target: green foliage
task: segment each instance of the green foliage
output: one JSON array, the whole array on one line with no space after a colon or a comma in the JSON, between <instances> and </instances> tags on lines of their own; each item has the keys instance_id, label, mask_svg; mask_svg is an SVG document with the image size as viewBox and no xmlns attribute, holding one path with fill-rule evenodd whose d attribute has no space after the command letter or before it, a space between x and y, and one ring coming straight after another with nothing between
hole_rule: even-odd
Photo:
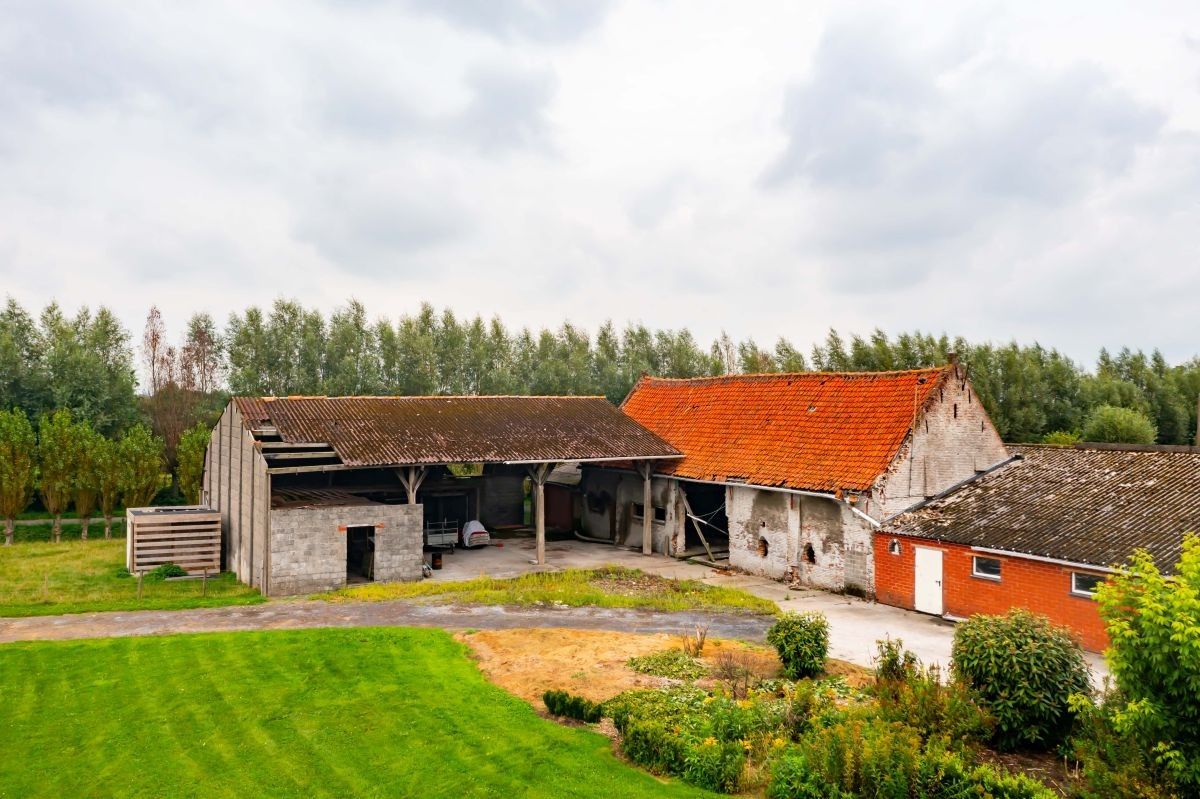
<instances>
[{"instance_id":1,"label":"green foliage","mask_svg":"<svg viewBox=\"0 0 1200 799\"><path fill-rule=\"evenodd\" d=\"M741 784L743 771L747 760L746 749L741 743L713 739L709 738L687 748L681 775L683 779L695 786L718 792L733 793L737 792Z\"/></svg>"},{"instance_id":2,"label":"green foliage","mask_svg":"<svg viewBox=\"0 0 1200 799\"><path fill-rule=\"evenodd\" d=\"M633 658L628 661L628 667L637 672L671 679L688 680L695 680L707 674L708 670L704 664L679 649L671 649Z\"/></svg>"},{"instance_id":3,"label":"green foliage","mask_svg":"<svg viewBox=\"0 0 1200 799\"><path fill-rule=\"evenodd\" d=\"M199 504L201 485L203 475L205 454L210 438L210 430L205 424L198 423L183 434L177 448L177 477L180 490L187 504Z\"/></svg>"},{"instance_id":4,"label":"green foliage","mask_svg":"<svg viewBox=\"0 0 1200 799\"><path fill-rule=\"evenodd\" d=\"M123 476L124 472L120 443L109 439L100 438L95 443L93 455L97 495L97 509L105 521L105 538L111 538L111 520L120 503Z\"/></svg>"},{"instance_id":5,"label":"green foliage","mask_svg":"<svg viewBox=\"0 0 1200 799\"><path fill-rule=\"evenodd\" d=\"M1094 442L1136 444L1154 444L1157 437L1157 429L1154 422L1144 414L1136 410L1108 405L1100 405L1092 410L1084 424L1081 435L1083 440Z\"/></svg>"},{"instance_id":6,"label":"green foliage","mask_svg":"<svg viewBox=\"0 0 1200 799\"><path fill-rule=\"evenodd\" d=\"M676 686L665 690L644 689L625 692L605 702L603 706L604 714L611 717L617 730L624 734L633 720L650 719L679 726L687 719L700 713L706 704L707 693L692 686Z\"/></svg>"},{"instance_id":7,"label":"green foliage","mask_svg":"<svg viewBox=\"0 0 1200 799\"><path fill-rule=\"evenodd\" d=\"M187 576L187 571L180 566L174 563L165 563L158 566L145 574L145 579L154 580L164 580L168 578Z\"/></svg>"},{"instance_id":8,"label":"green foliage","mask_svg":"<svg viewBox=\"0 0 1200 799\"><path fill-rule=\"evenodd\" d=\"M630 760L656 773L663 774L682 774L686 768L688 747L676 730L657 720L640 718L626 725L622 735L622 750Z\"/></svg>"},{"instance_id":9,"label":"green foliage","mask_svg":"<svg viewBox=\"0 0 1200 799\"><path fill-rule=\"evenodd\" d=\"M87 540L89 522L96 509L99 490L98 458L101 454L103 438L85 421L77 424L75 435L76 442L74 480L74 500L76 513L82 521L81 532L81 540Z\"/></svg>"},{"instance_id":10,"label":"green foliage","mask_svg":"<svg viewBox=\"0 0 1200 799\"><path fill-rule=\"evenodd\" d=\"M918 671L920 667L920 661L914 653L904 648L902 639L893 639L889 638L876 641L877 653L875 660L876 668L876 681L884 683L903 682L912 678Z\"/></svg>"},{"instance_id":11,"label":"green foliage","mask_svg":"<svg viewBox=\"0 0 1200 799\"><path fill-rule=\"evenodd\" d=\"M1113 710L1112 721L1118 732L1129 734L1156 763L1159 769L1188 792L1200 792L1200 537L1186 535L1174 576L1164 576L1146 551L1136 551L1126 569L1110 577L1098 590L1097 599L1110 637L1110 647L1106 654L1109 667L1124 700Z\"/></svg>"},{"instance_id":12,"label":"green foliage","mask_svg":"<svg viewBox=\"0 0 1200 799\"><path fill-rule=\"evenodd\" d=\"M1072 446L1078 443L1082 440L1081 436L1077 433L1070 431L1063 431L1059 430L1050 432L1043 436L1041 443L1054 446Z\"/></svg>"},{"instance_id":13,"label":"green foliage","mask_svg":"<svg viewBox=\"0 0 1200 799\"><path fill-rule=\"evenodd\" d=\"M543 701L551 715L570 718L588 723L595 723L599 722L603 714L601 705L580 696L576 696L564 691L548 690L543 695Z\"/></svg>"},{"instance_id":14,"label":"green foliage","mask_svg":"<svg viewBox=\"0 0 1200 799\"><path fill-rule=\"evenodd\" d=\"M134 425L120 441L119 456L121 466L120 489L127 507L144 507L150 504L159 491L171 485L171 477L165 470L164 443L161 438L154 437L144 425Z\"/></svg>"},{"instance_id":15,"label":"green foliage","mask_svg":"<svg viewBox=\"0 0 1200 799\"><path fill-rule=\"evenodd\" d=\"M878 703L878 715L885 720L902 723L919 733L923 741L938 739L950 747L970 746L989 739L995 721L979 705L964 686L957 682L945 682L938 667L923 668L915 655L903 647L902 640L877 641L878 652L875 685L872 692Z\"/></svg>"},{"instance_id":16,"label":"green foliage","mask_svg":"<svg viewBox=\"0 0 1200 799\"><path fill-rule=\"evenodd\" d=\"M77 471L78 427L73 423L70 411L60 410L49 416L43 416L39 424L38 446L39 490L44 506L54 519L54 540L59 540L61 534L59 520L73 498Z\"/></svg>"},{"instance_id":17,"label":"green foliage","mask_svg":"<svg viewBox=\"0 0 1200 799\"><path fill-rule=\"evenodd\" d=\"M1082 777L1072 794L1077 799L1175 799L1178 795L1157 768L1150 751L1130 732L1118 728L1117 717L1129 703L1117 690L1109 690L1100 702L1081 696L1073 698L1072 707L1078 720L1070 742L1070 754L1081 767Z\"/></svg>"},{"instance_id":18,"label":"green foliage","mask_svg":"<svg viewBox=\"0 0 1200 799\"><path fill-rule=\"evenodd\" d=\"M1053 626L1047 618L1022 610L1015 610L1003 616L976 615L956 628L952 650L953 676L968 687L996 721L992 742L1003 750L1026 748L1048 750L1063 741L1073 723L1068 701L1073 694L1087 694L1090 690L1089 671L1078 644L1066 630Z\"/></svg>"},{"instance_id":19,"label":"green foliage","mask_svg":"<svg viewBox=\"0 0 1200 799\"><path fill-rule=\"evenodd\" d=\"M823 672L828 650L828 622L820 612L786 613L768 630L767 640L777 651L787 675L794 679L813 677Z\"/></svg>"},{"instance_id":20,"label":"green foliage","mask_svg":"<svg viewBox=\"0 0 1200 799\"><path fill-rule=\"evenodd\" d=\"M23 411L19 409L8 411L0 410L0 515L6 522L6 544L12 544L12 520L28 506L32 498L36 472L36 440L33 428Z\"/></svg>"}]
</instances>

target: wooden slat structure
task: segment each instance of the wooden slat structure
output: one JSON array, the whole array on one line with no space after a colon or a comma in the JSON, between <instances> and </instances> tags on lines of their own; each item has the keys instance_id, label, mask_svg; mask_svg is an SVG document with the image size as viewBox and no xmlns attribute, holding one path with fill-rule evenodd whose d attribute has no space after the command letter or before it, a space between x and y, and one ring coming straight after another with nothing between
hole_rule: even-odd
<instances>
[{"instance_id":1,"label":"wooden slat structure","mask_svg":"<svg viewBox=\"0 0 1200 799\"><path fill-rule=\"evenodd\" d=\"M221 537L221 519L219 511L199 506L171 506L127 509L127 569L133 573L149 571L165 563L174 563L193 575L207 574L214 575L220 571Z\"/></svg>"}]
</instances>

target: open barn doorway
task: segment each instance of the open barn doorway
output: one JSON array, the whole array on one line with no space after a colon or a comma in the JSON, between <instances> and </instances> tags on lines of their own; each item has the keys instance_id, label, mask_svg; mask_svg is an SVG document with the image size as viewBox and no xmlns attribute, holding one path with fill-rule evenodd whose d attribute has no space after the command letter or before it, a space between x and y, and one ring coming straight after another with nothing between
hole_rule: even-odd
<instances>
[{"instance_id":1,"label":"open barn doorway","mask_svg":"<svg viewBox=\"0 0 1200 799\"><path fill-rule=\"evenodd\" d=\"M686 511L683 552L678 553L680 557L699 558L716 562L727 561L729 556L728 518L726 512L724 486L680 481L679 485L686 500L685 507Z\"/></svg>"},{"instance_id":2,"label":"open barn doorway","mask_svg":"<svg viewBox=\"0 0 1200 799\"><path fill-rule=\"evenodd\" d=\"M346 533L346 575L348 584L370 582L374 580L375 533L375 526L349 526Z\"/></svg>"}]
</instances>

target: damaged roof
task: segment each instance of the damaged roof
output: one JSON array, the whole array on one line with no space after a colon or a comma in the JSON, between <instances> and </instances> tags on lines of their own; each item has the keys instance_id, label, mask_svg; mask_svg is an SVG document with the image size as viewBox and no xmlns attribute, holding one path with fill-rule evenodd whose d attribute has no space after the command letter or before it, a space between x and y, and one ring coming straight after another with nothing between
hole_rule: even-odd
<instances>
[{"instance_id":1,"label":"damaged roof","mask_svg":"<svg viewBox=\"0 0 1200 799\"><path fill-rule=\"evenodd\" d=\"M828 492L866 490L887 470L908 435L918 412L955 367L890 372L859 373L785 373L686 379L641 378L622 405L624 412L683 452L684 459L659 465L658 471L686 478Z\"/></svg>"},{"instance_id":2,"label":"damaged roof","mask_svg":"<svg viewBox=\"0 0 1200 799\"><path fill-rule=\"evenodd\" d=\"M679 457L678 450L619 411L603 397L539 397L471 396L467 397L309 397L238 399L238 406L247 420L267 418L285 443L327 443L346 467L373 467L459 463L536 462Z\"/></svg>"},{"instance_id":3,"label":"damaged roof","mask_svg":"<svg viewBox=\"0 0 1200 799\"><path fill-rule=\"evenodd\" d=\"M1200 452L1184 452L1149 448L1069 447L1022 445L1009 447L1021 459L924 506L886 521L884 529L902 534L1105 567L1125 561L1136 548L1146 548L1161 570L1171 570L1179 557L1184 532L1200 531Z\"/></svg>"}]
</instances>

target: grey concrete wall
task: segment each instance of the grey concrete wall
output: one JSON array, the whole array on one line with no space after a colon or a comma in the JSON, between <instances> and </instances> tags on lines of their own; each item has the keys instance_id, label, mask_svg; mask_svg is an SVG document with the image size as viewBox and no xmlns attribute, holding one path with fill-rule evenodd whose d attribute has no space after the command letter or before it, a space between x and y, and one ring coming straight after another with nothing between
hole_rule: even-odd
<instances>
[{"instance_id":1,"label":"grey concrete wall","mask_svg":"<svg viewBox=\"0 0 1200 799\"><path fill-rule=\"evenodd\" d=\"M614 529L617 544L640 546L642 539L642 520L633 518L633 504L642 504L644 488L642 477L638 474L600 468L584 469L581 489L585 495L582 512L582 524L587 535L608 540ZM652 522L652 550L673 556L682 542L684 514L682 510L676 480L664 477L652 477L652 505L666 510L666 520ZM613 501L600 509L593 510L594 501L589 501L589 494L592 498L604 497Z\"/></svg>"},{"instance_id":2,"label":"grey concrete wall","mask_svg":"<svg viewBox=\"0 0 1200 799\"><path fill-rule=\"evenodd\" d=\"M273 509L270 514L270 566L269 593L274 596L333 590L346 585L346 528L352 526L375 526L375 580L381 582L420 579L423 560L422 550L423 505L368 505L337 507L318 506L302 508Z\"/></svg>"}]
</instances>

